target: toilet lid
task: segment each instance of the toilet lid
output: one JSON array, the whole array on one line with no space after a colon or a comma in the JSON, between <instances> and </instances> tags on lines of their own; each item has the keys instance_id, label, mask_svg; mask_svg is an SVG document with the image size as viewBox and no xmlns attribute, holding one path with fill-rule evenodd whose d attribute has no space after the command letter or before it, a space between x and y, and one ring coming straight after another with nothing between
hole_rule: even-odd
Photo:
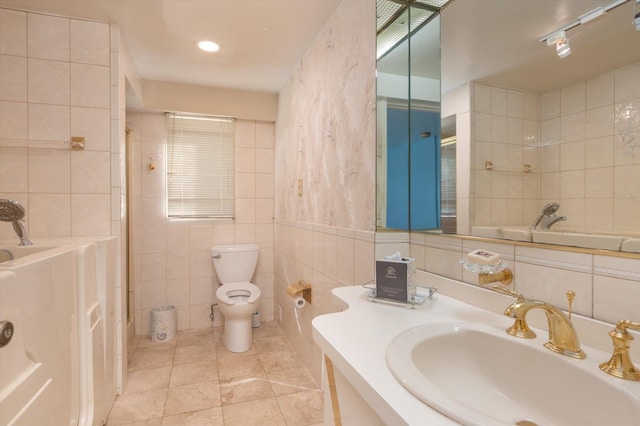
<instances>
[{"instance_id":1,"label":"toilet lid","mask_svg":"<svg viewBox=\"0 0 640 426\"><path fill-rule=\"evenodd\" d=\"M216 292L216 297L219 303L223 303L226 305L253 303L259 299L261 292L259 288L250 282L237 282L235 283L225 283L218 288Z\"/></svg>"}]
</instances>

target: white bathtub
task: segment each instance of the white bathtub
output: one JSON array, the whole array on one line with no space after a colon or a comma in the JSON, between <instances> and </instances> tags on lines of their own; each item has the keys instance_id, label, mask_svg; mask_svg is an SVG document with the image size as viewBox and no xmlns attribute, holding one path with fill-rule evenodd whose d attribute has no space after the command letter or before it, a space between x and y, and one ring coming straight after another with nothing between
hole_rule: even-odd
<instances>
[{"instance_id":1,"label":"white bathtub","mask_svg":"<svg viewBox=\"0 0 640 426\"><path fill-rule=\"evenodd\" d=\"M572 230L564 229L560 227L546 230L531 230L525 227L509 226L474 226L472 229L472 235L482 237L533 242L548 244L569 246L598 249L617 251L636 252L640 252L640 238L632 235L621 235L601 233L581 232L577 230Z\"/></svg>"},{"instance_id":2,"label":"white bathtub","mask_svg":"<svg viewBox=\"0 0 640 426\"><path fill-rule=\"evenodd\" d=\"M0 244L0 267L0 321L12 321L15 333L9 344L0 349L0 425L103 425L115 398L114 346L114 302L113 269L114 241L110 239L95 241L74 241L65 239L27 247L18 247Z\"/></svg>"},{"instance_id":3,"label":"white bathtub","mask_svg":"<svg viewBox=\"0 0 640 426\"><path fill-rule=\"evenodd\" d=\"M4 247L16 256L15 260L0 264L0 321L11 321L15 327L12 340L0 350L0 425L73 425L77 424L79 409L78 396L79 392L77 312L76 308L75 255L72 247L56 247L29 254Z\"/></svg>"}]
</instances>

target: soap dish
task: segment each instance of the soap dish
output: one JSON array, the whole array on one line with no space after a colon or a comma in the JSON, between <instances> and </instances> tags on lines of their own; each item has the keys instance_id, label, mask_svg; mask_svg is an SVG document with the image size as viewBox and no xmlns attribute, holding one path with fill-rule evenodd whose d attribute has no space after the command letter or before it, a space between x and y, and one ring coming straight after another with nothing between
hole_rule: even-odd
<instances>
[{"instance_id":1,"label":"soap dish","mask_svg":"<svg viewBox=\"0 0 640 426\"><path fill-rule=\"evenodd\" d=\"M474 263L470 263L468 260L464 259L458 263L461 263L465 269L471 272L475 273L494 274L503 271L509 265L503 260L501 260L497 263L493 265L486 265Z\"/></svg>"},{"instance_id":2,"label":"soap dish","mask_svg":"<svg viewBox=\"0 0 640 426\"><path fill-rule=\"evenodd\" d=\"M375 283L367 283L362 286L369 291L363 296L373 302L379 302L398 306L409 307L414 309L418 306L432 303L438 298L435 295L437 288L428 286L416 286L416 292L413 296L411 302L403 302L395 300L378 297L376 297L376 292Z\"/></svg>"}]
</instances>

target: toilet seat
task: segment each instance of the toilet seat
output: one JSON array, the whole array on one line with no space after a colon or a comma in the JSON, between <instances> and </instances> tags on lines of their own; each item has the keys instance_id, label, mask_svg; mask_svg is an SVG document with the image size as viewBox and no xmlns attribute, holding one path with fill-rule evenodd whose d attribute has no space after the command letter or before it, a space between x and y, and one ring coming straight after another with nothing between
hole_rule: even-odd
<instances>
[{"instance_id":1,"label":"toilet seat","mask_svg":"<svg viewBox=\"0 0 640 426\"><path fill-rule=\"evenodd\" d=\"M231 306L233 305L248 304L256 302L259 299L261 292L259 288L250 282L238 282L236 283L224 283L216 290L216 297L219 303Z\"/></svg>"}]
</instances>

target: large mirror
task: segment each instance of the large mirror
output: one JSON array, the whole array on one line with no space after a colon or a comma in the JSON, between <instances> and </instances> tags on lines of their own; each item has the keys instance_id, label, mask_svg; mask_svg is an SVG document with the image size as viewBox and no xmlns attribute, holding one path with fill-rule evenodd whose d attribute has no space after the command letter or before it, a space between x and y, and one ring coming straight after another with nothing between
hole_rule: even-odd
<instances>
[{"instance_id":1,"label":"large mirror","mask_svg":"<svg viewBox=\"0 0 640 426\"><path fill-rule=\"evenodd\" d=\"M412 230L440 229L442 212L441 203L441 175L440 62L440 26L439 9L445 0L377 0L378 31L377 74L377 140L378 144L377 181L377 229Z\"/></svg>"},{"instance_id":2,"label":"large mirror","mask_svg":"<svg viewBox=\"0 0 640 426\"><path fill-rule=\"evenodd\" d=\"M633 23L633 17L640 11L634 0L609 2L605 0L559 0L554 2L498 0L456 0L446 5L440 14L442 55L442 116L454 122L452 136L456 138L457 233L508 239L638 252L637 238L640 234L640 61L640 32ZM556 39L562 39L561 29L570 46L570 55L560 51ZM557 204L557 210L539 220L548 204Z\"/></svg>"}]
</instances>

